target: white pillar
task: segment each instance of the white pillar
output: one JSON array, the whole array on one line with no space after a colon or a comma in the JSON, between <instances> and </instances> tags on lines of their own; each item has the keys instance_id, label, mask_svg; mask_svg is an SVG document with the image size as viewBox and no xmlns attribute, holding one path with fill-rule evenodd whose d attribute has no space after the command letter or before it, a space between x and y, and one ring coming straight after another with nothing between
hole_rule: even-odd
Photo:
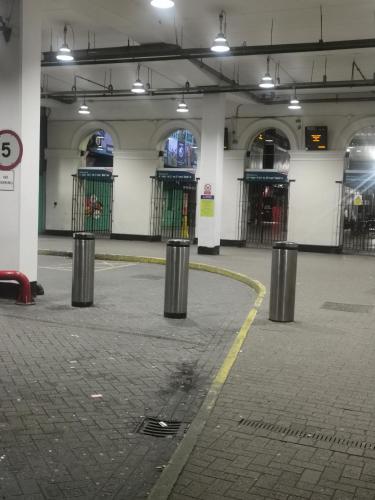
<instances>
[{"instance_id":1,"label":"white pillar","mask_svg":"<svg viewBox=\"0 0 375 500\"><path fill-rule=\"evenodd\" d=\"M201 136L201 156L198 177L200 176L198 198L198 223L197 227L198 243L198 253L217 255L220 251L221 220L222 206L223 174L224 146L225 110L225 94L216 94L214 95L205 95L203 99L202 133Z\"/></svg>"},{"instance_id":2,"label":"white pillar","mask_svg":"<svg viewBox=\"0 0 375 500\"><path fill-rule=\"evenodd\" d=\"M14 191L0 190L0 232L1 236L0 255L0 270L16 270L25 273L32 282L37 282L38 216L39 154L40 104L40 65L41 43L41 16L39 0L15 0L11 22L12 32L10 41L6 43L0 32L0 130L9 129L17 133L23 143L23 160L14 170ZM9 2L3 2L0 6L0 16L7 17L9 13L1 10L9 7Z\"/></svg>"}]
</instances>

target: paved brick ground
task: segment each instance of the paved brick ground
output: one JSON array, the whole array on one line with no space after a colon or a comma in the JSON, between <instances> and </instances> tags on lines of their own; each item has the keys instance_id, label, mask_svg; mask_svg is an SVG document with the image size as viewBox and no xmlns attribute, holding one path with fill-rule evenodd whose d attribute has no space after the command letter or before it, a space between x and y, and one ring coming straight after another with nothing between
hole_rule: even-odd
<instances>
[{"instance_id":1,"label":"paved brick ground","mask_svg":"<svg viewBox=\"0 0 375 500\"><path fill-rule=\"evenodd\" d=\"M116 498L128 500L145 498L181 438L161 439L145 436L135 432L144 415L163 419L180 420L187 424L194 418L214 374L254 298L246 287L227 279L196 272L190 273L189 319L185 321L165 320L162 315L164 268L159 266L98 263L96 278L96 307L88 309L71 309L70 304L70 260L61 258L42 257L39 279L46 289L46 296L39 298L37 306L21 307L7 301L0 301L0 499ZM235 297L235 305L228 301L228 297Z\"/></svg>"},{"instance_id":2,"label":"paved brick ground","mask_svg":"<svg viewBox=\"0 0 375 500\"><path fill-rule=\"evenodd\" d=\"M267 318L267 298L210 418L171 495L169 500L230 500L307 499L318 500L375 499L375 412L374 369L375 349L374 320L375 288L374 259L367 257L312 254L299 254L296 322L289 325L271 324ZM219 257L193 256L193 259L228 267L259 279L269 286L271 252L224 247ZM113 247L117 253L163 255L163 247L120 242L114 245L102 242L102 249L108 251ZM238 425L243 417L251 423L262 422L262 427ZM326 302L337 303L340 311L322 308ZM370 306L367 312L354 312L355 305ZM61 245L61 241L48 239L48 246Z\"/></svg>"},{"instance_id":3,"label":"paved brick ground","mask_svg":"<svg viewBox=\"0 0 375 500\"><path fill-rule=\"evenodd\" d=\"M371 258L311 255L301 254L299 260L298 289L296 322L292 324L274 324L267 320L267 301L257 319L206 426L169 499L174 500L200 499L205 500L237 499L242 500L286 500L309 499L318 500L375 499L375 420L374 361L375 357L374 308L369 306L367 313L345 312L354 309L353 305L374 306L374 264ZM256 251L252 256L258 264L258 276L267 276L266 265L259 265L261 257ZM337 302L342 310L338 311L323 308L325 301ZM251 425L240 425L241 418L248 419ZM245 262L237 261L237 267L243 267Z\"/></svg>"}]
</instances>

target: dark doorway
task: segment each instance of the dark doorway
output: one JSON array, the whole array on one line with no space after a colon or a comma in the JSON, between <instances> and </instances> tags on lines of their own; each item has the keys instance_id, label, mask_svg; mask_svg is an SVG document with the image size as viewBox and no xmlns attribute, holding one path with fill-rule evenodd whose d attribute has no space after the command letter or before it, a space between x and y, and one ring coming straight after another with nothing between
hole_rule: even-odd
<instances>
[{"instance_id":1,"label":"dark doorway","mask_svg":"<svg viewBox=\"0 0 375 500\"><path fill-rule=\"evenodd\" d=\"M240 202L240 238L247 246L262 247L270 247L274 241L279 241L286 240L287 235L289 186L287 182L279 183L268 183L244 180L240 179L242 184Z\"/></svg>"}]
</instances>

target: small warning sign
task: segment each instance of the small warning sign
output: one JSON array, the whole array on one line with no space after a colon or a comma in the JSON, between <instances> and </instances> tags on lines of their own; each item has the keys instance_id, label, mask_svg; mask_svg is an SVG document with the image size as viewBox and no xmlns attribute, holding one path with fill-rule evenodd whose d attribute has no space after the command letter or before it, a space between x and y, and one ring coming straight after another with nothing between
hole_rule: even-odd
<instances>
[{"instance_id":1,"label":"small warning sign","mask_svg":"<svg viewBox=\"0 0 375 500\"><path fill-rule=\"evenodd\" d=\"M362 195L356 195L354 199L354 203L353 201L354 206L363 206L363 202Z\"/></svg>"}]
</instances>

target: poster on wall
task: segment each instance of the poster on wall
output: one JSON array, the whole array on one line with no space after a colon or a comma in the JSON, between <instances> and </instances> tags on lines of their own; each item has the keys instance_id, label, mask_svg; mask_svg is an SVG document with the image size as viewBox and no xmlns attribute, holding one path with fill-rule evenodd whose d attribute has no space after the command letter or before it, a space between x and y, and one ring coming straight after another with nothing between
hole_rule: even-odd
<instances>
[{"instance_id":1,"label":"poster on wall","mask_svg":"<svg viewBox=\"0 0 375 500\"><path fill-rule=\"evenodd\" d=\"M202 217L213 218L215 215L215 197L213 193L213 185L209 183L205 183L203 187L203 194L201 195L200 206L200 216Z\"/></svg>"},{"instance_id":2,"label":"poster on wall","mask_svg":"<svg viewBox=\"0 0 375 500\"><path fill-rule=\"evenodd\" d=\"M14 171L8 171L6 172L0 171L0 191L14 191Z\"/></svg>"}]
</instances>

